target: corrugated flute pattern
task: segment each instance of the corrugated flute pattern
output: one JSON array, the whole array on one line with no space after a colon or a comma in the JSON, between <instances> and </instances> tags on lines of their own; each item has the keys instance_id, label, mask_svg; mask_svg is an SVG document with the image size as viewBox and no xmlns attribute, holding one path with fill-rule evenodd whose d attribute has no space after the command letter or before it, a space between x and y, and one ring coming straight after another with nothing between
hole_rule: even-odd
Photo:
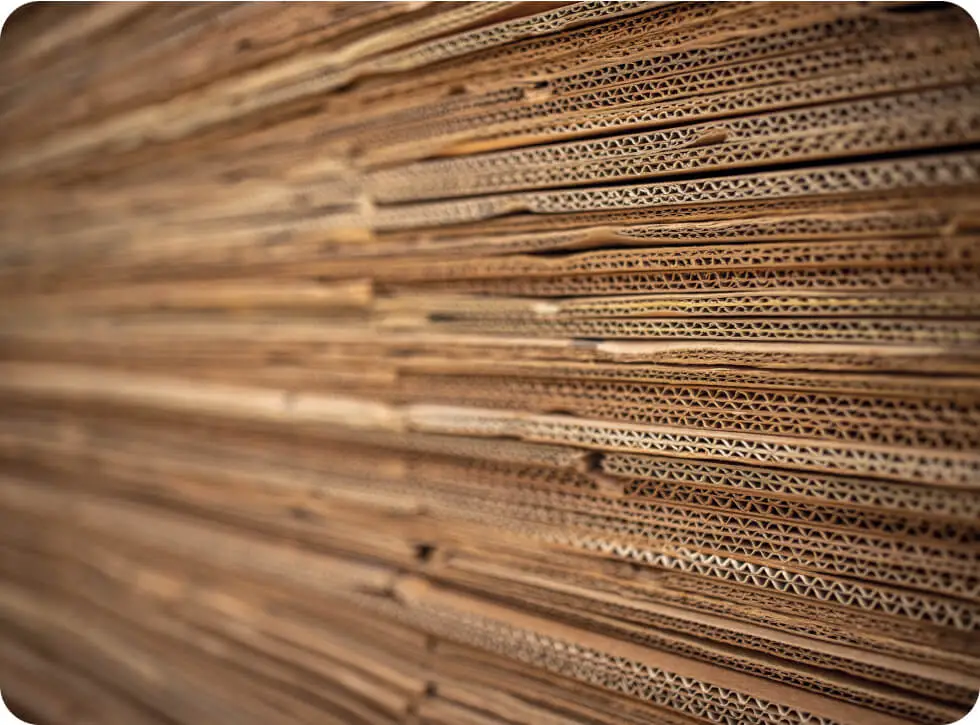
<instances>
[{"instance_id":1,"label":"corrugated flute pattern","mask_svg":"<svg viewBox=\"0 0 980 725\"><path fill-rule=\"evenodd\" d=\"M886 3L591 2L114 4L26 5L5 26L0 48L0 685L7 700L41 725L697 725L898 725L951 723L972 707L980 687L980 41L969 16L952 5Z\"/></svg>"}]
</instances>

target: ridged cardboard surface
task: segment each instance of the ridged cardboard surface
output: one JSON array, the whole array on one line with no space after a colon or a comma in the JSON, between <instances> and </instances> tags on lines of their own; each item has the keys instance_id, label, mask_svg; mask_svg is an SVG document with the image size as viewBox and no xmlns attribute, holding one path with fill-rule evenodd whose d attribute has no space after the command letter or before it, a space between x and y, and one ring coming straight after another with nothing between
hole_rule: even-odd
<instances>
[{"instance_id":1,"label":"ridged cardboard surface","mask_svg":"<svg viewBox=\"0 0 980 725\"><path fill-rule=\"evenodd\" d=\"M6 701L40 725L295 725L937 724L954 722L976 702L980 681L980 42L971 19L951 4L589 2L25 5L0 39L0 407L0 685Z\"/></svg>"}]
</instances>

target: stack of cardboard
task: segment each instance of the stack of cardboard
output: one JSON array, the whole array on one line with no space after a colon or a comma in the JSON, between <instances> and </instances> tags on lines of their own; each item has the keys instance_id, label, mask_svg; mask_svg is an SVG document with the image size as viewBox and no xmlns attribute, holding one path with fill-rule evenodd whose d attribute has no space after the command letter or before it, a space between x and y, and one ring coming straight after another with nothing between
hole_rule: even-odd
<instances>
[{"instance_id":1,"label":"stack of cardboard","mask_svg":"<svg viewBox=\"0 0 980 725\"><path fill-rule=\"evenodd\" d=\"M863 3L584 3L85 4L24 6L3 29L0 169L0 681L6 699L41 724L613 725L950 723L971 708L980 684L980 40L971 19L955 6Z\"/></svg>"}]
</instances>

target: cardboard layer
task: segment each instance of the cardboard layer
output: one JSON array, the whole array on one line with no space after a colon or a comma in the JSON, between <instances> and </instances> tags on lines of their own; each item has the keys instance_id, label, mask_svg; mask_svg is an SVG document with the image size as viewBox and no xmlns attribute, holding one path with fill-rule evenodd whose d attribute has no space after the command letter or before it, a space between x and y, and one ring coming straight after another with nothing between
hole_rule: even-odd
<instances>
[{"instance_id":1,"label":"cardboard layer","mask_svg":"<svg viewBox=\"0 0 980 725\"><path fill-rule=\"evenodd\" d=\"M980 55L975 23L957 6L937 3L439 2L96 4L20 7L4 25L0 88L0 679L5 701L37 725L705 725L944 725L975 705L980 681Z\"/></svg>"}]
</instances>

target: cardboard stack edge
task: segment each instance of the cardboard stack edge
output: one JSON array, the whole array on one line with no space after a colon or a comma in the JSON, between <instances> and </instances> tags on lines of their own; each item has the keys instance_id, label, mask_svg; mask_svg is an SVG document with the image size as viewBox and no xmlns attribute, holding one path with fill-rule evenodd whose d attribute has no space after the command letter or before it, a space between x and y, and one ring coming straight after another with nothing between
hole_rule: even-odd
<instances>
[{"instance_id":1,"label":"cardboard stack edge","mask_svg":"<svg viewBox=\"0 0 980 725\"><path fill-rule=\"evenodd\" d=\"M28 4L8 20L0 46L0 407L0 686L6 700L40 725L328 724L349 725L936 724L955 722L977 701L980 677L980 37L964 10L937 3L587 2Z\"/></svg>"}]
</instances>

